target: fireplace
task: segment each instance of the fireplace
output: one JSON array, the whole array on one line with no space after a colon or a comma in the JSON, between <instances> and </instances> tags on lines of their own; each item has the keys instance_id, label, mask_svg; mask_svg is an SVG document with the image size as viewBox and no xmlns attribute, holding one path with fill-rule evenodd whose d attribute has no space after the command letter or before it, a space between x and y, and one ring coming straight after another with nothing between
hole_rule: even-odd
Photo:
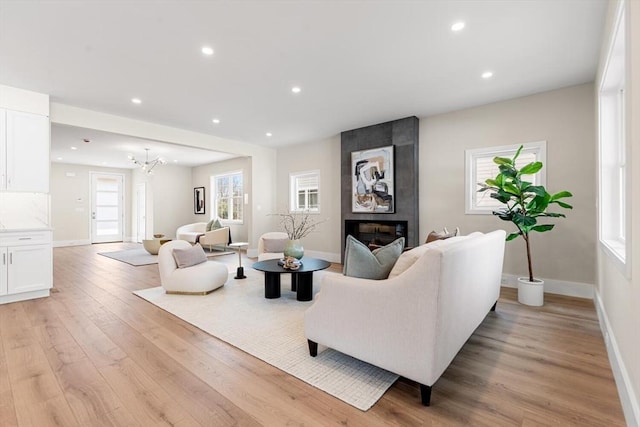
<instances>
[{"instance_id":1,"label":"fireplace","mask_svg":"<svg viewBox=\"0 0 640 427\"><path fill-rule=\"evenodd\" d=\"M345 220L345 235L351 235L358 240L366 245L372 244L379 245L386 245L401 237L405 237L405 247L408 246L408 221L384 220Z\"/></svg>"}]
</instances>

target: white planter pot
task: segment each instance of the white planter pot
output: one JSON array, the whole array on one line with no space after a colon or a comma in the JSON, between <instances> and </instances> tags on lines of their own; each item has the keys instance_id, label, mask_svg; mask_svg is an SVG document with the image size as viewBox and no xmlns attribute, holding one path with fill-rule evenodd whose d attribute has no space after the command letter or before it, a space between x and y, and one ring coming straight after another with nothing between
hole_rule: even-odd
<instances>
[{"instance_id":1,"label":"white planter pot","mask_svg":"<svg viewBox=\"0 0 640 427\"><path fill-rule=\"evenodd\" d=\"M534 279L533 283L529 281L527 277L521 277L517 279L518 289L518 302L525 305L534 306L542 306L544 299L544 280Z\"/></svg>"}]
</instances>

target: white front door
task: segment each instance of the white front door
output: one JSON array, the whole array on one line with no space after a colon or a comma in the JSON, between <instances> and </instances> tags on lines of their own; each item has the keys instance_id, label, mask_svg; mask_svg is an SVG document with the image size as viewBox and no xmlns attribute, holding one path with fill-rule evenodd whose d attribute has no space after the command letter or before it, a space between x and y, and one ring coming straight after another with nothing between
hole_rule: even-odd
<instances>
[{"instance_id":1,"label":"white front door","mask_svg":"<svg viewBox=\"0 0 640 427\"><path fill-rule=\"evenodd\" d=\"M123 186L124 176L120 174L97 173L91 172L91 197L92 201L91 230L91 243L98 243L124 241L123 217L124 219L124 197Z\"/></svg>"}]
</instances>

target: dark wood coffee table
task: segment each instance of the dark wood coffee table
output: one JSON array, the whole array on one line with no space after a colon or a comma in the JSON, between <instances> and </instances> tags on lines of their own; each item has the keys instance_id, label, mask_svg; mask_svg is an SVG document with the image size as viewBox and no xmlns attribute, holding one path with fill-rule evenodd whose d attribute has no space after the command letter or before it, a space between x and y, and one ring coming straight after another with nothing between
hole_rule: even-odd
<instances>
[{"instance_id":1,"label":"dark wood coffee table","mask_svg":"<svg viewBox=\"0 0 640 427\"><path fill-rule=\"evenodd\" d=\"M325 269L330 266L330 262L323 260L314 258L302 257L302 266L297 270L289 270L284 268L278 264L279 259L274 259L257 262L253 264L253 269L265 272L265 298L270 299L281 297L281 289L280 276L284 273L290 273L292 277L292 283L291 290L297 293L296 298L299 301L311 301L313 297L313 272Z\"/></svg>"}]
</instances>

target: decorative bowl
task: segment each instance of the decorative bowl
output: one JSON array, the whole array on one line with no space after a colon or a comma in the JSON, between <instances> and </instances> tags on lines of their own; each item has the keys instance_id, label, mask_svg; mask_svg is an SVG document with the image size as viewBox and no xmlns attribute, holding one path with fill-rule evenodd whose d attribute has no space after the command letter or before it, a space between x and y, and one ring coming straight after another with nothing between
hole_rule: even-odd
<instances>
[{"instance_id":1,"label":"decorative bowl","mask_svg":"<svg viewBox=\"0 0 640 427\"><path fill-rule=\"evenodd\" d=\"M153 237L156 238L160 238L164 237L164 234L154 234Z\"/></svg>"}]
</instances>

